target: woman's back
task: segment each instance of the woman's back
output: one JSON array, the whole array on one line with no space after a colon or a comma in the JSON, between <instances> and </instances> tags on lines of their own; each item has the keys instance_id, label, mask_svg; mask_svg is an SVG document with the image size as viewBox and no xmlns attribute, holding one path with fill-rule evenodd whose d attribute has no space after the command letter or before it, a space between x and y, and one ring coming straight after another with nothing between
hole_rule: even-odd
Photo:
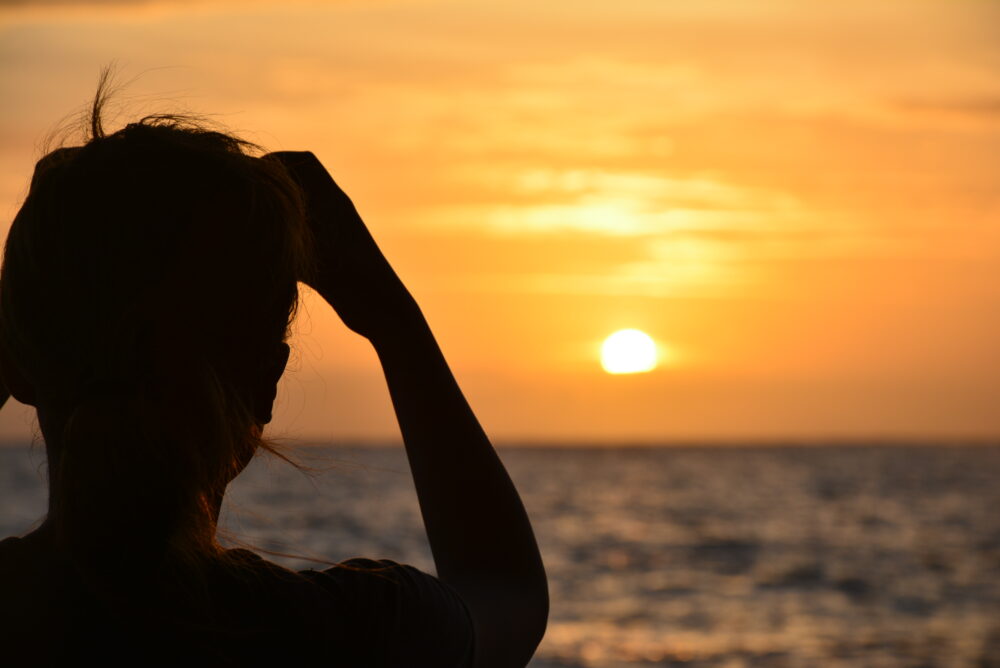
<instances>
[{"instance_id":1,"label":"woman's back","mask_svg":"<svg viewBox=\"0 0 1000 668\"><path fill-rule=\"evenodd\" d=\"M184 582L165 589L153 587L154 573L123 573L123 590L114 596L94 592L64 555L35 537L0 540L0 590L4 594L0 614L0 655L8 665L69 665L91 657L103 663L117 659L138 665L208 663L227 665L302 665L321 660L330 666L473 665L472 630L470 616L456 593L437 579L414 568L387 561L356 559L326 570L295 572L264 560L248 550L229 550L225 559L200 574L197 592L184 590Z\"/></svg>"}]
</instances>

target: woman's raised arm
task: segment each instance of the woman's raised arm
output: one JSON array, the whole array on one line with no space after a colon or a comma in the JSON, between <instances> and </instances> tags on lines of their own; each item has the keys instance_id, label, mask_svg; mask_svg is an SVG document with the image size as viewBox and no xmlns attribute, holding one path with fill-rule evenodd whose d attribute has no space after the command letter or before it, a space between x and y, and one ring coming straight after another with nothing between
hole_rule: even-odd
<instances>
[{"instance_id":1,"label":"woman's raised arm","mask_svg":"<svg viewBox=\"0 0 1000 668\"><path fill-rule=\"evenodd\" d=\"M346 325L371 341L381 362L404 441L439 579L456 589L471 612L476 634L477 666L525 666L543 636L548 614L547 582L540 554L527 516L516 489L455 380L417 304L386 261L351 203L313 154L282 152L268 155L283 162L304 189L318 253L318 266L309 283L335 308Z\"/></svg>"}]
</instances>

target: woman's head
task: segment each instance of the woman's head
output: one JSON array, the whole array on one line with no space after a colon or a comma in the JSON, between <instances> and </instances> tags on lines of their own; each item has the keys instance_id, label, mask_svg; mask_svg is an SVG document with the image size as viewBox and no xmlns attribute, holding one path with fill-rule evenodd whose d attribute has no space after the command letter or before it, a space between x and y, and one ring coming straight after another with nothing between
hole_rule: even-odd
<instances>
[{"instance_id":1,"label":"woman's head","mask_svg":"<svg viewBox=\"0 0 1000 668\"><path fill-rule=\"evenodd\" d=\"M36 404L50 460L50 517L69 535L84 520L134 505L154 517L151 540L194 532L225 487L260 444L260 427L269 420L274 388L288 355L285 339L297 302L297 281L307 269L309 244L299 191L278 162L249 156L250 144L176 116L150 116L108 135L101 127L102 90L95 101L91 134L83 146L56 150L38 161L27 198L10 228L0 280L0 338L15 397Z\"/></svg>"}]
</instances>

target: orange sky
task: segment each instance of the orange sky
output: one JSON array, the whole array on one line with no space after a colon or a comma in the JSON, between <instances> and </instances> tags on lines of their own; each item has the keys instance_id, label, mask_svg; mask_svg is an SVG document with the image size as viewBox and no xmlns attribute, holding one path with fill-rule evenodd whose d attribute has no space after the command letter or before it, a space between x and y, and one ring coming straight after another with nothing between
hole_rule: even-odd
<instances>
[{"instance_id":1,"label":"orange sky","mask_svg":"<svg viewBox=\"0 0 1000 668\"><path fill-rule=\"evenodd\" d=\"M185 110L207 113L269 149L312 149L333 172L421 303L474 407L495 440L619 442L690 439L955 438L1000 436L1000 12L1000 3L976 0L614 2L129 2L0 2L0 210L5 227L20 204L41 140L92 94L100 67L118 58L124 81L141 74L120 99L132 113ZM309 299L294 341L297 360L284 382L274 434L291 439L381 438L396 434L374 355L319 301ZM652 373L610 377L596 357L602 338L626 326L645 330L668 356ZM0 412L0 438L26 438L33 431L27 410L13 406Z\"/></svg>"}]
</instances>

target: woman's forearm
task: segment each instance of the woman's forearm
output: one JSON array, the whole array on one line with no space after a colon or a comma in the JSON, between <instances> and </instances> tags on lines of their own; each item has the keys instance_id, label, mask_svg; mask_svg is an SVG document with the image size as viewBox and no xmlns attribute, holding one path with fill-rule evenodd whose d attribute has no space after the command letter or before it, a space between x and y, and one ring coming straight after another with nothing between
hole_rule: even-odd
<instances>
[{"instance_id":1,"label":"woman's forearm","mask_svg":"<svg viewBox=\"0 0 1000 668\"><path fill-rule=\"evenodd\" d=\"M490 626L485 632L510 637L496 639L497 646L511 652L509 659L482 665L515 665L528 659L544 631L548 608L546 576L529 520L514 485L458 386L428 326L417 308L396 330L372 341L383 367L408 456L432 552L440 578L458 590L470 607L479 608L477 622ZM526 643L524 637L536 636L533 643Z\"/></svg>"}]
</instances>

